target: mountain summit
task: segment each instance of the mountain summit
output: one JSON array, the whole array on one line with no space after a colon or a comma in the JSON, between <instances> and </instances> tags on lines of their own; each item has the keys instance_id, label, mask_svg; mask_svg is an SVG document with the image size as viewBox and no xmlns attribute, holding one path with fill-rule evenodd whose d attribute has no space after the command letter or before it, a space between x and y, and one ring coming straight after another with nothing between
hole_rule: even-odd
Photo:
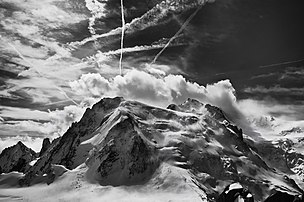
<instances>
[{"instance_id":1,"label":"mountain summit","mask_svg":"<svg viewBox=\"0 0 304 202\"><path fill-rule=\"evenodd\" d=\"M37 154L31 149L27 147L20 141L15 145L4 149L0 155L0 174L2 173L6 173L14 171L22 172L26 172L29 167L30 167L29 163L33 160L35 159Z\"/></svg>"},{"instance_id":2,"label":"mountain summit","mask_svg":"<svg viewBox=\"0 0 304 202\"><path fill-rule=\"evenodd\" d=\"M120 97L103 99L85 112L81 120L77 123L73 123L64 135L50 143L46 139L44 148L39 158L34 161L29 168L15 170L26 173L19 180L20 186L29 186L46 181L49 187L70 184L81 192L93 191L92 185L98 190L102 187L108 187L103 190L105 199L117 201L122 190L135 193L129 196L131 201L138 201L137 196L144 196L150 200L163 201L233 201L237 200L250 201L264 201L269 195L273 198L287 195L300 200L300 195L304 192L290 176L295 173L290 169L283 173L280 168L274 167L275 163L263 158L267 156L257 148L252 140L245 138L241 128L237 127L225 114L220 108L191 99L179 105L172 104L165 109L151 106L139 102L125 100ZM12 155L16 151L10 148L3 151L2 156L6 154ZM33 159L32 157L23 162L26 166ZM50 196L44 196L46 201ZM5 159L0 163L9 161ZM2 170L5 172L13 170ZM82 196L78 196L80 201Z\"/></svg>"}]
</instances>

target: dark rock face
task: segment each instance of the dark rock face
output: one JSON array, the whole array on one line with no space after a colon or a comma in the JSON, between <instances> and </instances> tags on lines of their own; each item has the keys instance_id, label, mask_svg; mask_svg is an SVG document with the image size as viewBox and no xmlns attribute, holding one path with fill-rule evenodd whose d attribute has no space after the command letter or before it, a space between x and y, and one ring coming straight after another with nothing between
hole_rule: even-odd
<instances>
[{"instance_id":1,"label":"dark rock face","mask_svg":"<svg viewBox=\"0 0 304 202\"><path fill-rule=\"evenodd\" d=\"M171 104L166 108L168 109L176 111L178 111L178 106L175 104Z\"/></svg>"},{"instance_id":2,"label":"dark rock face","mask_svg":"<svg viewBox=\"0 0 304 202\"><path fill-rule=\"evenodd\" d=\"M222 120L227 120L226 116L223 111L219 108L215 106L209 105L211 104L206 104L205 107L212 116L213 117L218 120L224 121Z\"/></svg>"},{"instance_id":3,"label":"dark rock face","mask_svg":"<svg viewBox=\"0 0 304 202\"><path fill-rule=\"evenodd\" d=\"M49 139L50 138L46 138L43 140L42 147L39 153L39 157L41 157L47 150L51 145L51 143Z\"/></svg>"},{"instance_id":4,"label":"dark rock face","mask_svg":"<svg viewBox=\"0 0 304 202\"><path fill-rule=\"evenodd\" d=\"M226 187L222 194L221 194L217 200L217 202L237 202L242 200L245 202L254 202L254 200L253 196L249 191L249 190L240 186L240 187L238 186L234 188L233 189L233 185L235 185L238 183L234 183Z\"/></svg>"},{"instance_id":5,"label":"dark rock face","mask_svg":"<svg viewBox=\"0 0 304 202\"><path fill-rule=\"evenodd\" d=\"M30 167L29 162L30 162L36 158L36 153L32 150L24 145L23 143L19 141L16 145L7 148L3 150L3 151L0 155L0 174L2 173L6 173L14 171L23 172L23 173L27 171Z\"/></svg>"},{"instance_id":6,"label":"dark rock face","mask_svg":"<svg viewBox=\"0 0 304 202\"><path fill-rule=\"evenodd\" d=\"M303 197L303 196L292 195L285 192L283 192L277 191L277 192L268 197L265 201L266 202L304 202Z\"/></svg>"},{"instance_id":7,"label":"dark rock face","mask_svg":"<svg viewBox=\"0 0 304 202\"><path fill-rule=\"evenodd\" d=\"M88 172L91 177L102 185L112 185L112 186L141 184L149 180L151 176L154 172L157 166L157 162L154 160L153 155L156 154L151 145L150 146L140 137L135 128L136 127L131 117L128 117L117 125L110 131L104 141L105 146L101 148L101 150L94 153L86 163L89 168Z\"/></svg>"}]
</instances>

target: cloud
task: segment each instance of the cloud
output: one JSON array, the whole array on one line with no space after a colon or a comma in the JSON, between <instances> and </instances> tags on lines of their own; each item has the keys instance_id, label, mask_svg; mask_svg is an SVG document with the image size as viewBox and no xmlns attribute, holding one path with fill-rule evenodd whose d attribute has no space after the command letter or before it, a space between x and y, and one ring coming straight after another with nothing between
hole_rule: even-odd
<instances>
[{"instance_id":1,"label":"cloud","mask_svg":"<svg viewBox=\"0 0 304 202\"><path fill-rule=\"evenodd\" d=\"M197 99L205 103L209 103L221 107L228 113L235 118L239 118L240 113L238 109L235 95L235 91L229 80L225 80L212 84L208 84L206 87L194 82L187 81L182 75L164 75L164 71L158 74L152 74L149 72L136 70L134 69L129 71L124 76L116 76L113 78L106 78L97 73L91 74L93 73L82 75L79 79L69 83L74 92L79 95L97 97L108 97L121 96L127 99L136 100L150 104L165 107L170 104L173 103L179 104L183 102L188 98L192 98ZM154 68L151 72L155 73Z\"/></svg>"},{"instance_id":2,"label":"cloud","mask_svg":"<svg viewBox=\"0 0 304 202\"><path fill-rule=\"evenodd\" d=\"M0 106L0 114L2 118L16 119L33 120L40 120L44 121L49 120L49 116L48 112L47 112L25 108L12 107L4 106Z\"/></svg>"},{"instance_id":3,"label":"cloud","mask_svg":"<svg viewBox=\"0 0 304 202\"><path fill-rule=\"evenodd\" d=\"M24 66L28 68L11 66L9 67L10 71L16 72L20 77L13 78L5 80L5 89L0 91L0 96L9 99L21 99L25 101L24 105L35 103L46 104L67 99L61 89L65 89L67 81L75 79L85 71L88 71L89 65L82 63L80 59L74 58L71 54L69 49L55 39L57 37L51 37L52 33L56 33L60 30L64 30L82 21L87 19L86 11L74 11L73 7L75 3L51 0L36 2L38 1L29 0L25 3L20 4L18 0L2 1L9 6L2 8L1 17L0 44L1 54L8 60L2 65L7 68L7 63L16 63ZM7 105L3 101L1 104Z\"/></svg>"},{"instance_id":4,"label":"cloud","mask_svg":"<svg viewBox=\"0 0 304 202\"><path fill-rule=\"evenodd\" d=\"M245 99L243 100L239 100L238 102L238 106L243 113L244 114L248 117L272 116L286 120L293 121L300 120L304 120L304 105L302 104L297 105L293 104L281 104L277 101L273 99L257 100L249 99Z\"/></svg>"},{"instance_id":5,"label":"cloud","mask_svg":"<svg viewBox=\"0 0 304 202\"><path fill-rule=\"evenodd\" d=\"M273 141L282 139L281 131L289 131L293 128L299 128L304 129L304 104L299 105L287 104L281 104L274 100L261 100L245 99L238 101L238 106L244 115L247 121L247 125L249 126L261 135L265 139ZM297 134L291 134L288 136L283 137L298 142L297 138L301 137L304 135L301 133Z\"/></svg>"},{"instance_id":6,"label":"cloud","mask_svg":"<svg viewBox=\"0 0 304 202\"><path fill-rule=\"evenodd\" d=\"M2 117L8 119L7 121L2 118L0 125L0 137L12 137L16 136L23 137L38 137L43 138L48 137L52 139L59 136L63 135L73 122L79 121L88 105L84 105L80 106L71 105L67 106L60 110L59 109L52 111L47 112L22 108L3 107L0 113Z\"/></svg>"},{"instance_id":7,"label":"cloud","mask_svg":"<svg viewBox=\"0 0 304 202\"><path fill-rule=\"evenodd\" d=\"M54 137L57 129L57 126L56 126L50 122L41 122L30 120L20 120L22 121L16 120L12 120L14 121L7 121L0 123L0 127L1 131L0 133L0 137L12 137L16 136L25 137Z\"/></svg>"},{"instance_id":8,"label":"cloud","mask_svg":"<svg viewBox=\"0 0 304 202\"><path fill-rule=\"evenodd\" d=\"M303 82L303 81L302 77L303 79L304 73L303 66L299 66L301 67L290 67L285 70L285 72L280 75L279 80L280 81L297 81L299 80Z\"/></svg>"},{"instance_id":9,"label":"cloud","mask_svg":"<svg viewBox=\"0 0 304 202\"><path fill-rule=\"evenodd\" d=\"M72 89L73 90L79 95L85 95L98 96L100 97L101 96L110 89L110 84L108 80L103 77L99 74L87 73L89 74L83 74L79 80L78 81L70 82L70 85Z\"/></svg>"},{"instance_id":10,"label":"cloud","mask_svg":"<svg viewBox=\"0 0 304 202\"><path fill-rule=\"evenodd\" d=\"M73 122L78 122L81 118L87 106L85 105L79 106L72 105L64 107L62 110L49 111L50 121L51 119L51 124L57 128L53 131L51 132L57 135L62 135L70 126Z\"/></svg>"},{"instance_id":11,"label":"cloud","mask_svg":"<svg viewBox=\"0 0 304 202\"><path fill-rule=\"evenodd\" d=\"M38 2L34 0L28 0L26 3L22 4L17 0L8 0L10 1L3 0L6 2L15 5L17 9L13 12L11 16L7 16L6 15L7 19L12 19L17 20L22 24L28 25L30 23L24 23L26 21L37 24L42 27L45 22L44 27L52 27L52 28L77 22L84 19L85 15L81 13L77 12L73 12L73 9L65 10L61 9L60 7L56 5L56 0L40 1Z\"/></svg>"},{"instance_id":12,"label":"cloud","mask_svg":"<svg viewBox=\"0 0 304 202\"><path fill-rule=\"evenodd\" d=\"M285 95L289 95L302 96L304 91L304 88L300 87L292 87L290 88L282 87L279 85L274 85L276 86L268 87L268 88L263 86L249 87L248 87L243 90L245 93L256 94L258 93L263 94L268 94Z\"/></svg>"},{"instance_id":13,"label":"cloud","mask_svg":"<svg viewBox=\"0 0 304 202\"><path fill-rule=\"evenodd\" d=\"M182 11L186 11L203 5L207 3L213 3L213 0L188 0L180 2L173 0L169 0L165 1L161 1L148 11L141 16L133 19L130 23L125 24L125 34L131 34L162 23L162 21L166 21L165 17L172 13L179 13ZM88 9L92 12L92 16L90 19L90 29L92 36L83 40L79 42L74 42L69 45L77 47L85 44L102 38L121 34L122 28L118 27L109 31L109 32L98 35L95 32L94 27L96 18L100 18L105 17L104 19L107 20L107 19L104 14L104 10L105 4L104 4L90 0L86 0Z\"/></svg>"},{"instance_id":14,"label":"cloud","mask_svg":"<svg viewBox=\"0 0 304 202\"><path fill-rule=\"evenodd\" d=\"M86 6L88 10L90 10L92 16L89 19L89 30L92 35L95 35L96 33L95 29L94 28L95 23L96 19L100 18L105 16L105 4L95 0L85 0Z\"/></svg>"}]
</instances>

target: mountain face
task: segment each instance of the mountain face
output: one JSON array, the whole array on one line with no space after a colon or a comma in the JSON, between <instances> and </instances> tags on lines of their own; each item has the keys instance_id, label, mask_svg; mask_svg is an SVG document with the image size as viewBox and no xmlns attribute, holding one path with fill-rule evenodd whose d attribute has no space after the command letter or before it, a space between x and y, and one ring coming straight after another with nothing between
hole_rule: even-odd
<instances>
[{"instance_id":1,"label":"mountain face","mask_svg":"<svg viewBox=\"0 0 304 202\"><path fill-rule=\"evenodd\" d=\"M172 104L165 109L146 105L135 101L127 101L120 97L103 99L85 112L81 120L77 123L73 123L64 135L50 143L46 139L40 157L33 166L28 169L17 170L26 173L20 181L20 185L32 185L39 181L39 178L46 178L47 183L52 183L56 178L66 172L78 172L79 169L83 169L82 174L87 182L104 186L149 186L149 189L172 191L173 188L182 189L189 187L197 193L202 201L262 201L266 199L271 202L274 197L283 200L286 194L298 198L304 192L290 176L300 176L295 167L299 169L301 164L301 155L297 154L272 155L285 159L286 163L270 159L273 151L282 152L282 149L275 147L268 142L255 143L245 138L242 130L232 123L220 108L191 99L179 105ZM13 149L8 148L3 153L9 153L13 156ZM25 160L25 164L34 159L29 158ZM11 172L7 168L1 172ZM7 162L9 158L7 158L0 162Z\"/></svg>"},{"instance_id":2,"label":"mountain face","mask_svg":"<svg viewBox=\"0 0 304 202\"><path fill-rule=\"evenodd\" d=\"M57 164L64 165L66 168L71 169L75 168L81 164L85 162L85 161L89 155L89 151L94 147L91 145L80 145L80 143L89 138L93 135L94 130L101 125L104 120L105 116L111 113L121 102L123 98L115 98L113 99L103 99L98 103L94 105L92 109L88 109L84 114L82 119L78 123L74 123L61 138L56 141L49 149L35 164L32 168L30 168L25 177L21 182L21 184L31 184L31 182L36 175L40 176L44 174L49 174L52 176L53 173L52 164Z\"/></svg>"},{"instance_id":3,"label":"mountain face","mask_svg":"<svg viewBox=\"0 0 304 202\"><path fill-rule=\"evenodd\" d=\"M37 154L31 149L27 147L21 142L20 141L15 145L4 149L0 155L0 174L2 173L6 173L14 171L23 172L25 173L30 167L29 163L36 158Z\"/></svg>"},{"instance_id":4,"label":"mountain face","mask_svg":"<svg viewBox=\"0 0 304 202\"><path fill-rule=\"evenodd\" d=\"M41 156L46 152L49 147L50 147L51 143L49 139L50 138L45 138L43 141L41 151L40 149L39 156Z\"/></svg>"}]
</instances>

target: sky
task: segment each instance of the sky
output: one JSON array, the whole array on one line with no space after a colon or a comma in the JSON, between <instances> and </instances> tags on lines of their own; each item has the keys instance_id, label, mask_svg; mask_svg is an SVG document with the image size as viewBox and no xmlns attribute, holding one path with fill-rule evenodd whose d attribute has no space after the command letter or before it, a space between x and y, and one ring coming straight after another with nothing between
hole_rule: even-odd
<instances>
[{"instance_id":1,"label":"sky","mask_svg":"<svg viewBox=\"0 0 304 202\"><path fill-rule=\"evenodd\" d=\"M245 117L247 125L254 126L256 130L267 128L267 133L276 133L296 127L304 128L304 79L304 43L303 14L304 3L300 0L227 0L205 1L201 0L167 1L158 0L142 1L132 0L124 1L124 16L126 21L123 54L122 75L120 75L119 64L121 29L120 0L99 1L95 0L0 0L0 151L20 140L37 151L40 149L42 140L47 137L53 139L62 135L72 123L79 120L86 109L104 97L122 96L126 99L136 100L157 106L165 107L172 103L181 103L189 97L221 107L232 119L241 120Z\"/></svg>"}]
</instances>

